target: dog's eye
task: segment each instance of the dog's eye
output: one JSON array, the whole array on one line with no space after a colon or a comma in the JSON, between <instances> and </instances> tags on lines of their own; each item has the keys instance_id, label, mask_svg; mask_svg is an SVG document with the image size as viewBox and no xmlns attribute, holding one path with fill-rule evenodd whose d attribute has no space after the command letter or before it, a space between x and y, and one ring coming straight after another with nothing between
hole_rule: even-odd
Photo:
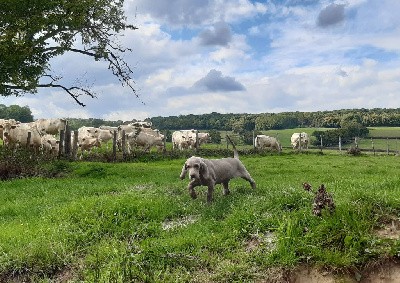
<instances>
[{"instance_id":1,"label":"dog's eye","mask_svg":"<svg viewBox=\"0 0 400 283\"><path fill-rule=\"evenodd\" d=\"M196 168L196 169L200 167L199 164L196 164L192 167Z\"/></svg>"}]
</instances>

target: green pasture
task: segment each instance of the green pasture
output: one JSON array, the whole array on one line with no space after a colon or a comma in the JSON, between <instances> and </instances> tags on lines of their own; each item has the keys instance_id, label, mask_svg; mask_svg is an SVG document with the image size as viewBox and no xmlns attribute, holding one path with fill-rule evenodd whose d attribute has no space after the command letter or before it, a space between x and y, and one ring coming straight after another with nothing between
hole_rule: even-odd
<instances>
[{"instance_id":1,"label":"green pasture","mask_svg":"<svg viewBox=\"0 0 400 283\"><path fill-rule=\"evenodd\" d=\"M161 161L126 163L74 162L59 161L48 165L61 172L58 178L33 178L9 180L0 182L0 281L23 282L272 282L279 272L292 270L294 266L305 263L337 272L362 269L370 263L389 258L396 258L400 253L400 240L379 237L376 231L400 216L400 164L398 156L374 155L349 156L345 154L283 153L263 156L242 156L242 160L257 183L257 189L253 191L248 183L240 178L231 181L231 194L223 197L220 185L216 188L213 204L206 203L206 188L198 187L198 199L191 199L186 188L188 180L180 180L179 176L184 159ZM321 217L312 214L314 193L303 190L302 182L310 183L314 191L323 183L333 197L336 207L334 212L324 211Z\"/></svg>"}]
</instances>

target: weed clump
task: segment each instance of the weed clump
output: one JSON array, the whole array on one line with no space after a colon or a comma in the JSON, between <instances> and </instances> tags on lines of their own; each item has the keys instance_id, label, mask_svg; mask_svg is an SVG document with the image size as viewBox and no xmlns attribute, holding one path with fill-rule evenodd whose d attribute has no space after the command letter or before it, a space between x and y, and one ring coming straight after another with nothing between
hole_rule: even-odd
<instances>
[{"instance_id":1,"label":"weed clump","mask_svg":"<svg viewBox=\"0 0 400 283\"><path fill-rule=\"evenodd\" d=\"M352 147L354 146L350 147L347 151L348 154L350 155L357 156L361 155L361 151L360 148L356 147Z\"/></svg>"},{"instance_id":2,"label":"weed clump","mask_svg":"<svg viewBox=\"0 0 400 283\"><path fill-rule=\"evenodd\" d=\"M332 195L328 193L327 192L325 187L323 183L318 189L315 195L313 206L313 214L317 216L321 216L323 208L328 208L331 213L335 210L335 206Z\"/></svg>"},{"instance_id":3,"label":"weed clump","mask_svg":"<svg viewBox=\"0 0 400 283\"><path fill-rule=\"evenodd\" d=\"M69 165L65 162L55 160L53 156L44 154L32 154L32 151L21 149L14 151L6 149L2 149L0 152L0 180L2 181L20 178L39 177L58 177L64 175L69 171Z\"/></svg>"}]
</instances>

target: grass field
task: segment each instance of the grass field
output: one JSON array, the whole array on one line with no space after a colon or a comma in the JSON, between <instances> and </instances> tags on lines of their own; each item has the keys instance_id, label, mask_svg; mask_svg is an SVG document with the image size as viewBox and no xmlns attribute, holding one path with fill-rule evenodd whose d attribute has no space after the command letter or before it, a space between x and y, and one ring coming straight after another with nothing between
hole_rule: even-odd
<instances>
[{"instance_id":1,"label":"grass field","mask_svg":"<svg viewBox=\"0 0 400 283\"><path fill-rule=\"evenodd\" d=\"M400 127L369 127L369 134L367 138L359 139L358 142L358 146L363 149L370 150L374 149L377 150L386 150L389 148L390 151L399 151L400 149ZM273 130L263 131L263 134L275 137L280 141L283 147L290 148L291 146L290 141L291 135L295 132L305 132L310 136L311 142L316 138L310 135L316 130L320 131L331 130L327 128L297 128L295 129ZM350 145L343 145L343 148L347 148L354 145L354 143ZM399 139L393 139L398 137Z\"/></svg>"},{"instance_id":2,"label":"grass field","mask_svg":"<svg viewBox=\"0 0 400 283\"><path fill-rule=\"evenodd\" d=\"M220 185L216 189L213 204L206 204L206 187L198 188L199 198L193 201L186 191L187 181L178 180L184 160L126 163L59 162L53 165L64 172L64 177L52 179L39 178L19 179L0 182L0 281L25 282L259 282L281 282L282 276L300 264L324 267L334 273L356 270L362 275L365 265L389 258L397 258L400 254L400 239L383 237L376 231L389 223L397 225L400 213L400 199L399 156L356 156L332 153L321 155L314 153L304 154L284 153L277 155L242 157L243 162L256 181L258 188L253 192L246 181L239 179L231 181L231 194L223 197ZM333 196L336 208L332 214L325 210L320 218L312 213L314 194L303 190L302 182L312 183L314 192L322 183Z\"/></svg>"}]
</instances>

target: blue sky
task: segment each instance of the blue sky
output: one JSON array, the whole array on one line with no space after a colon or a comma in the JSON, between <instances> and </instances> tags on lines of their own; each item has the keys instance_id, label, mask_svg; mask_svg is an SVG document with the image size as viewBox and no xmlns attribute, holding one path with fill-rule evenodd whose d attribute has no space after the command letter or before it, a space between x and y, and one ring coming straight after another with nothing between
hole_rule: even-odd
<instances>
[{"instance_id":1,"label":"blue sky","mask_svg":"<svg viewBox=\"0 0 400 283\"><path fill-rule=\"evenodd\" d=\"M345 0L341 1L287 0L254 1L246 0L126 0L125 4L128 21L137 26L138 30L128 32L118 40L134 52L124 55L127 62L133 67L135 84L140 99L136 98L127 88L123 88L102 62L92 62L78 55L68 54L52 62L53 73L63 75L66 81L78 79L90 85L98 94L96 99L86 98L82 99L87 106L82 108L63 92L56 90L41 90L35 95L27 95L23 97L0 98L0 104L16 104L30 107L35 118L67 117L84 118L100 118L108 120L122 120L143 119L147 117L211 113L254 113L296 111L317 111L356 108L400 108L400 16L400 0Z\"/></svg>"}]
</instances>

